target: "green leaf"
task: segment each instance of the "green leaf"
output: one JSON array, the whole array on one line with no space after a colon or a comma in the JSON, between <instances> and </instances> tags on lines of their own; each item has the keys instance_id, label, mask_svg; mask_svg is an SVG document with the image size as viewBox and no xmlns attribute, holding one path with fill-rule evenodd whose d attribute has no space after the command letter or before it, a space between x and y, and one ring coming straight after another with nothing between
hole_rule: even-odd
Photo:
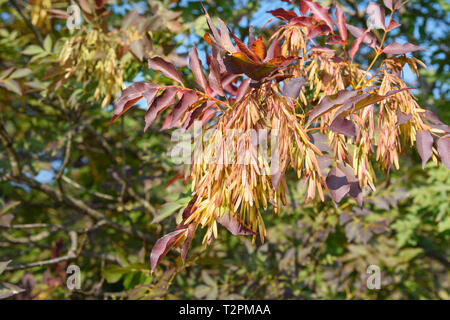
<instances>
[{"instance_id":1,"label":"green leaf","mask_svg":"<svg viewBox=\"0 0 450 320\"><path fill-rule=\"evenodd\" d=\"M47 35L47 36L44 41L44 45L43 43L44 48L47 52L51 52L52 46L52 41L50 35Z\"/></svg>"},{"instance_id":2,"label":"green leaf","mask_svg":"<svg viewBox=\"0 0 450 320\"><path fill-rule=\"evenodd\" d=\"M179 209L183 207L183 204L176 202L171 202L165 204L161 206L151 223L158 223L172 214Z\"/></svg>"},{"instance_id":3,"label":"green leaf","mask_svg":"<svg viewBox=\"0 0 450 320\"><path fill-rule=\"evenodd\" d=\"M44 51L40 46L36 45L30 45L22 51L23 54L28 55L34 55L39 54L44 52Z\"/></svg>"},{"instance_id":4,"label":"green leaf","mask_svg":"<svg viewBox=\"0 0 450 320\"><path fill-rule=\"evenodd\" d=\"M0 262L0 274L2 274L8 265L12 260L7 260L9 261Z\"/></svg>"},{"instance_id":5,"label":"green leaf","mask_svg":"<svg viewBox=\"0 0 450 320\"><path fill-rule=\"evenodd\" d=\"M7 79L7 80L3 82L3 83L6 88L6 89L19 95L22 95L22 93L20 85L17 81L11 79Z\"/></svg>"},{"instance_id":6,"label":"green leaf","mask_svg":"<svg viewBox=\"0 0 450 320\"><path fill-rule=\"evenodd\" d=\"M102 273L108 283L114 283L120 280L125 273L126 271L125 269L118 266L111 265L104 267L104 268Z\"/></svg>"}]
</instances>

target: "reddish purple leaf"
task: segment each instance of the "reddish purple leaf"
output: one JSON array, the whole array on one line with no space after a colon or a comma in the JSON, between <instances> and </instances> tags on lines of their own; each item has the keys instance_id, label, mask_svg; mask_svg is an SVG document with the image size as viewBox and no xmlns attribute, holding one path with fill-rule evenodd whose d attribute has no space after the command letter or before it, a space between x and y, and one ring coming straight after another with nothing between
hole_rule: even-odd
<instances>
[{"instance_id":1,"label":"reddish purple leaf","mask_svg":"<svg viewBox=\"0 0 450 320\"><path fill-rule=\"evenodd\" d=\"M311 12L316 19L320 21L324 21L330 29L331 31L333 28L333 23L328 13L329 8L325 7L323 7L317 3L316 2L308 1L304 1L309 8L310 8Z\"/></svg>"},{"instance_id":2,"label":"reddish purple leaf","mask_svg":"<svg viewBox=\"0 0 450 320\"><path fill-rule=\"evenodd\" d=\"M175 96L179 88L172 87L168 87L162 94L155 99L146 112L145 117L145 123L144 132L146 131L156 118L159 113L168 107L173 103Z\"/></svg>"},{"instance_id":3,"label":"reddish purple leaf","mask_svg":"<svg viewBox=\"0 0 450 320\"><path fill-rule=\"evenodd\" d=\"M338 165L341 171L345 174L350 185L350 189L349 193L351 197L353 197L359 206L362 206L363 202L363 196L362 191L359 185L359 182L354 173L354 169L349 166L343 165Z\"/></svg>"},{"instance_id":4,"label":"reddish purple leaf","mask_svg":"<svg viewBox=\"0 0 450 320\"><path fill-rule=\"evenodd\" d=\"M171 127L179 120L180 120L190 106L195 103L198 99L198 97L196 93L192 91L188 91L183 94L183 96L178 103L174 106L173 111L173 116L170 127Z\"/></svg>"},{"instance_id":5,"label":"reddish purple leaf","mask_svg":"<svg viewBox=\"0 0 450 320\"><path fill-rule=\"evenodd\" d=\"M366 12L368 14L369 18L369 24L378 29L384 29L385 27L385 12L383 7L378 4L375 3L370 1L367 7Z\"/></svg>"},{"instance_id":6,"label":"reddish purple leaf","mask_svg":"<svg viewBox=\"0 0 450 320\"><path fill-rule=\"evenodd\" d=\"M225 23L219 18L218 21L219 21L220 31L220 36L221 34L220 41L221 45L229 52L230 52L234 51L234 47L232 44L228 30Z\"/></svg>"},{"instance_id":7,"label":"reddish purple leaf","mask_svg":"<svg viewBox=\"0 0 450 320\"><path fill-rule=\"evenodd\" d=\"M347 195L350 190L350 185L344 172L342 172L339 168L333 167L329 172L326 179L326 183L331 195L332 199L337 203L338 203Z\"/></svg>"},{"instance_id":8,"label":"reddish purple leaf","mask_svg":"<svg viewBox=\"0 0 450 320\"><path fill-rule=\"evenodd\" d=\"M341 105L351 98L355 96L359 91L340 90L337 94L325 97L321 100L319 104L314 107L309 113L309 117L308 119L307 126L309 125L319 117L327 112L331 111L334 108Z\"/></svg>"},{"instance_id":9,"label":"reddish purple leaf","mask_svg":"<svg viewBox=\"0 0 450 320\"><path fill-rule=\"evenodd\" d=\"M147 105L151 104L159 89L157 86L151 83L140 82L136 82L122 92L122 96L119 98L114 107L114 115L107 125L107 127L112 124L115 120L121 116L129 109L144 97L147 101Z\"/></svg>"},{"instance_id":10,"label":"reddish purple leaf","mask_svg":"<svg viewBox=\"0 0 450 320\"><path fill-rule=\"evenodd\" d=\"M279 8L279 9L268 11L267 12L278 18L282 20L288 21L292 19L297 17L297 14L293 11L292 10L286 11L285 9Z\"/></svg>"},{"instance_id":11,"label":"reddish purple leaf","mask_svg":"<svg viewBox=\"0 0 450 320\"><path fill-rule=\"evenodd\" d=\"M288 81L290 82L285 83L282 92L281 92L284 96L289 97L293 99L297 99L303 86L305 85L306 81L306 79L302 77L296 77L298 78L293 78Z\"/></svg>"},{"instance_id":12,"label":"reddish purple leaf","mask_svg":"<svg viewBox=\"0 0 450 320\"><path fill-rule=\"evenodd\" d=\"M393 20L392 19L387 27L387 30L390 31L400 26L400 25L397 21Z\"/></svg>"},{"instance_id":13,"label":"reddish purple leaf","mask_svg":"<svg viewBox=\"0 0 450 320\"><path fill-rule=\"evenodd\" d=\"M439 138L437 142L437 149L440 156L443 164L449 169L450 169L450 135L446 135L446 136Z\"/></svg>"},{"instance_id":14,"label":"reddish purple leaf","mask_svg":"<svg viewBox=\"0 0 450 320\"><path fill-rule=\"evenodd\" d=\"M309 8L309 7L306 2L305 0L300 0L299 3L299 8L300 12L304 15L308 12Z\"/></svg>"},{"instance_id":15,"label":"reddish purple leaf","mask_svg":"<svg viewBox=\"0 0 450 320\"><path fill-rule=\"evenodd\" d=\"M319 25L318 25L309 30L308 37L307 35L306 39L312 39L318 36L323 35L328 35L331 31L331 30L327 25L321 24Z\"/></svg>"},{"instance_id":16,"label":"reddish purple leaf","mask_svg":"<svg viewBox=\"0 0 450 320\"><path fill-rule=\"evenodd\" d=\"M422 168L424 168L426 163L430 158L432 155L432 153L433 139L429 131L423 130L419 130L416 134L416 146L419 154L422 160Z\"/></svg>"},{"instance_id":17,"label":"reddish purple leaf","mask_svg":"<svg viewBox=\"0 0 450 320\"><path fill-rule=\"evenodd\" d=\"M208 85L203 69L202 64L198 56L197 49L196 51L195 43L189 53L189 66L194 75L194 77L197 83L203 90L205 93L207 90Z\"/></svg>"},{"instance_id":18,"label":"reddish purple leaf","mask_svg":"<svg viewBox=\"0 0 450 320\"><path fill-rule=\"evenodd\" d=\"M356 134L356 128L353 122L353 121L346 119L342 117L337 117L332 123L329 128L333 131L337 133L342 134L348 137L353 138Z\"/></svg>"},{"instance_id":19,"label":"reddish purple leaf","mask_svg":"<svg viewBox=\"0 0 450 320\"><path fill-rule=\"evenodd\" d=\"M398 109L397 109L396 113L397 117L397 121L396 125L406 124L410 119L411 121L412 115L410 114L406 114L402 112Z\"/></svg>"},{"instance_id":20,"label":"reddish purple leaf","mask_svg":"<svg viewBox=\"0 0 450 320\"><path fill-rule=\"evenodd\" d=\"M188 226L186 239L184 242L181 249L181 256L183 263L186 263L186 260L189 248L193 239L196 230L198 226L198 224L192 223Z\"/></svg>"},{"instance_id":21,"label":"reddish purple leaf","mask_svg":"<svg viewBox=\"0 0 450 320\"><path fill-rule=\"evenodd\" d=\"M245 226L236 218L230 214L226 213L221 216L217 217L217 221L234 235L236 236L243 235L254 235L255 233L250 229Z\"/></svg>"},{"instance_id":22,"label":"reddish purple leaf","mask_svg":"<svg viewBox=\"0 0 450 320\"><path fill-rule=\"evenodd\" d=\"M429 110L426 110L425 113L426 118L432 123L431 126L432 127L443 131L447 133L450 133L450 126L449 126L445 124L440 120L436 114Z\"/></svg>"},{"instance_id":23,"label":"reddish purple leaf","mask_svg":"<svg viewBox=\"0 0 450 320\"><path fill-rule=\"evenodd\" d=\"M375 48L375 46L377 42L376 38L369 30L365 30L361 28L352 25L346 24L348 31L356 38L360 38L365 32L365 36L362 41L367 45L373 48Z\"/></svg>"},{"instance_id":24,"label":"reddish purple leaf","mask_svg":"<svg viewBox=\"0 0 450 320\"><path fill-rule=\"evenodd\" d=\"M340 44L341 45L346 43L340 36L336 35L332 35L327 38L326 43L328 45Z\"/></svg>"},{"instance_id":25,"label":"reddish purple leaf","mask_svg":"<svg viewBox=\"0 0 450 320\"><path fill-rule=\"evenodd\" d=\"M358 50L366 35L369 31L367 29L363 34L354 41L348 51L350 58L353 60Z\"/></svg>"},{"instance_id":26,"label":"reddish purple leaf","mask_svg":"<svg viewBox=\"0 0 450 320\"><path fill-rule=\"evenodd\" d=\"M114 106L114 115L121 114L129 103L129 102L138 98L142 98L145 92L151 92L156 87L154 84L145 82L135 82L124 90L122 91L122 95L117 101Z\"/></svg>"},{"instance_id":27,"label":"reddish purple leaf","mask_svg":"<svg viewBox=\"0 0 450 320\"><path fill-rule=\"evenodd\" d=\"M391 10L393 10L393 0L383 0L385 6Z\"/></svg>"},{"instance_id":28,"label":"reddish purple leaf","mask_svg":"<svg viewBox=\"0 0 450 320\"><path fill-rule=\"evenodd\" d=\"M157 240L151 252L150 259L150 266L152 271L154 271L158 265L172 247L181 241L185 235L187 230L185 227L184 229L180 229L167 234L161 238Z\"/></svg>"},{"instance_id":29,"label":"reddish purple leaf","mask_svg":"<svg viewBox=\"0 0 450 320\"><path fill-rule=\"evenodd\" d=\"M404 44L397 42L394 41L383 49L383 52L389 54L404 54L410 52L418 51L421 50L425 50L424 48L414 45L410 43L404 43Z\"/></svg>"},{"instance_id":30,"label":"reddish purple leaf","mask_svg":"<svg viewBox=\"0 0 450 320\"><path fill-rule=\"evenodd\" d=\"M220 75L220 69L218 61L213 57L211 57L209 65L210 69L210 74L209 72L208 79L209 85L214 92L219 95L224 96L224 92L223 90L222 83Z\"/></svg>"},{"instance_id":31,"label":"reddish purple leaf","mask_svg":"<svg viewBox=\"0 0 450 320\"><path fill-rule=\"evenodd\" d=\"M241 100L244 97L248 90L250 82L250 79L244 79L238 89L236 95L235 101L237 102Z\"/></svg>"},{"instance_id":32,"label":"reddish purple leaf","mask_svg":"<svg viewBox=\"0 0 450 320\"><path fill-rule=\"evenodd\" d=\"M148 61L148 67L153 70L162 72L164 75L178 82L182 85L183 85L182 79L181 79L180 75L176 69L173 64L170 63L159 57L154 57L156 58L149 58Z\"/></svg>"},{"instance_id":33,"label":"reddish purple leaf","mask_svg":"<svg viewBox=\"0 0 450 320\"><path fill-rule=\"evenodd\" d=\"M408 2L408 0L403 1L403 2L400 0L395 0L395 4L394 8L395 10L399 10L402 6Z\"/></svg>"},{"instance_id":34,"label":"reddish purple leaf","mask_svg":"<svg viewBox=\"0 0 450 320\"><path fill-rule=\"evenodd\" d=\"M336 12L337 24L340 36L343 41L346 41L348 36L347 34L347 30L345 22L345 18L343 10L337 4L336 8Z\"/></svg>"},{"instance_id":35,"label":"reddish purple leaf","mask_svg":"<svg viewBox=\"0 0 450 320\"><path fill-rule=\"evenodd\" d=\"M271 44L268 49L267 52L266 57L264 60L264 62L266 62L274 58L281 56L281 47L278 40L276 38Z\"/></svg>"},{"instance_id":36,"label":"reddish purple leaf","mask_svg":"<svg viewBox=\"0 0 450 320\"><path fill-rule=\"evenodd\" d=\"M306 27L312 26L313 25L313 21L312 17L308 17L302 16L301 17L297 17L290 20L289 23L291 25L298 25Z\"/></svg>"}]
</instances>

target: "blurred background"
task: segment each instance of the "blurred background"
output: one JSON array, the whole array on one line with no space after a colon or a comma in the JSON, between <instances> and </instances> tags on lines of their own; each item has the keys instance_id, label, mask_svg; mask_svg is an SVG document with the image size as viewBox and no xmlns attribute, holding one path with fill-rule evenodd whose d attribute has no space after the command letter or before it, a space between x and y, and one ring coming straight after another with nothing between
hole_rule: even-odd
<instances>
[{"instance_id":1,"label":"blurred background","mask_svg":"<svg viewBox=\"0 0 450 320\"><path fill-rule=\"evenodd\" d=\"M251 245L251 239L233 236L221 229L219 238L208 247L201 245L202 229L194 239L187 263L183 266L178 252L171 251L152 275L149 269L149 253L157 238L173 230L190 198L190 185L177 178L184 169L170 160L170 132L160 130L163 124L160 117L144 134L144 104L140 104L106 130L106 125L112 117L112 105L123 88L135 81L149 80L166 85L170 80L146 68L146 54L165 57L179 67L188 86L195 82L186 65L187 50L195 43L203 61L208 48L202 38L208 27L199 1L126 1L0 0L0 298L19 299L450 299L449 249L450 229L450 170L430 162L423 171L417 152L406 147L398 171L391 171L388 179L378 171L377 191L366 195L362 209L350 198L335 206L329 197L325 203L304 202L305 190L293 174L288 180L289 202L279 217L268 210L264 215L268 235L266 244ZM407 41L429 49L413 53L428 66L419 70L420 78L407 68L404 75L416 94L421 106L435 112L446 124L450 123L449 95L449 48L450 4L446 1L411 0L400 9L397 19L401 24L388 40ZM298 12L297 5L280 1L205 1L204 5L211 17L221 17L235 34L245 39L251 24L267 40L280 22L266 12L280 7ZM341 4L349 24L366 27L365 9L369 1L350 0L333 1L323 0L321 6ZM66 286L68 265L77 265L81 272L81 287L70 291ZM381 273L381 289L371 291L366 285L369 265L379 266ZM362 50L361 64L372 53Z\"/></svg>"}]
</instances>

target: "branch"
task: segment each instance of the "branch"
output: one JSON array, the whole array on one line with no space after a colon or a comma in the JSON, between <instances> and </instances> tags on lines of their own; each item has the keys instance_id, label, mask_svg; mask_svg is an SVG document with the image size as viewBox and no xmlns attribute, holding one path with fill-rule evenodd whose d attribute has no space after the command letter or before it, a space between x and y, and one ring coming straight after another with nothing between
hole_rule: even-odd
<instances>
[{"instance_id":1,"label":"branch","mask_svg":"<svg viewBox=\"0 0 450 320\"><path fill-rule=\"evenodd\" d=\"M41 46L43 46L43 43L44 41L42 36L35 26L34 26L25 14L22 9L19 5L16 0L10 0L11 5L16 9L19 14L23 19L27 25L32 31L36 37Z\"/></svg>"},{"instance_id":2,"label":"branch","mask_svg":"<svg viewBox=\"0 0 450 320\"><path fill-rule=\"evenodd\" d=\"M67 254L67 255L56 258L41 261L25 264L21 264L13 266L10 266L5 269L7 271L12 271L26 269L35 267L39 267L47 265L55 264L61 262L69 260L76 258L77 241L78 241L77 233L75 231L71 231L70 230L69 235L71 242L71 246Z\"/></svg>"}]
</instances>

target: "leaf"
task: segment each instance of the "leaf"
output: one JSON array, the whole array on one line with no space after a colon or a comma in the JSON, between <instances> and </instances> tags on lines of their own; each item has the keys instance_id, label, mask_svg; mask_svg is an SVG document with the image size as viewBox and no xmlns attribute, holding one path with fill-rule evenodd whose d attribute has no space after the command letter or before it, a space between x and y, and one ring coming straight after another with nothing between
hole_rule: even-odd
<instances>
[{"instance_id":1,"label":"leaf","mask_svg":"<svg viewBox=\"0 0 450 320\"><path fill-rule=\"evenodd\" d=\"M236 236L243 235L254 235L255 233L250 229L245 226L236 218L229 213L226 213L221 216L217 217L217 222L219 223L223 226L234 235Z\"/></svg>"},{"instance_id":2,"label":"leaf","mask_svg":"<svg viewBox=\"0 0 450 320\"><path fill-rule=\"evenodd\" d=\"M232 33L231 34L231 35L236 43L237 46L240 52L244 54L248 58L252 61L256 63L257 63L261 60L260 59L255 53L245 46L245 44L237 37Z\"/></svg>"},{"instance_id":3,"label":"leaf","mask_svg":"<svg viewBox=\"0 0 450 320\"><path fill-rule=\"evenodd\" d=\"M212 278L204 269L201 273L202 278L205 283L211 287L217 286L217 281Z\"/></svg>"},{"instance_id":4,"label":"leaf","mask_svg":"<svg viewBox=\"0 0 450 320\"><path fill-rule=\"evenodd\" d=\"M362 39L363 43L373 48L375 48L375 46L377 42L376 38L371 32L370 34L370 30L365 30L361 28L352 25L346 24L348 31L356 38L360 38L364 33L365 35Z\"/></svg>"},{"instance_id":5,"label":"leaf","mask_svg":"<svg viewBox=\"0 0 450 320\"><path fill-rule=\"evenodd\" d=\"M360 223L356 221L352 221L345 226L345 233L348 240L350 242L358 236L360 235L361 228L361 224Z\"/></svg>"},{"instance_id":6,"label":"leaf","mask_svg":"<svg viewBox=\"0 0 450 320\"><path fill-rule=\"evenodd\" d=\"M393 10L393 0L383 0L384 5L391 10Z\"/></svg>"},{"instance_id":7,"label":"leaf","mask_svg":"<svg viewBox=\"0 0 450 320\"><path fill-rule=\"evenodd\" d=\"M195 234L195 232L198 226L198 224L192 223L188 226L188 229L186 239L183 244L181 250L181 256L183 263L186 263L186 260L189 248ZM184 217L184 213L183 211L183 215Z\"/></svg>"},{"instance_id":8,"label":"leaf","mask_svg":"<svg viewBox=\"0 0 450 320\"><path fill-rule=\"evenodd\" d=\"M194 77L197 83L202 88L205 93L207 90L208 85L206 79L202 66L202 64L198 56L197 49L196 51L195 43L189 53L189 66L194 75Z\"/></svg>"},{"instance_id":9,"label":"leaf","mask_svg":"<svg viewBox=\"0 0 450 320\"><path fill-rule=\"evenodd\" d=\"M318 36L324 35L328 35L331 31L331 30L327 25L321 24L320 24L311 29L308 34L306 38L307 39L312 39Z\"/></svg>"},{"instance_id":10,"label":"leaf","mask_svg":"<svg viewBox=\"0 0 450 320\"><path fill-rule=\"evenodd\" d=\"M22 68L15 70L9 77L10 79L23 78L33 73L32 72L30 69L26 68Z\"/></svg>"},{"instance_id":11,"label":"leaf","mask_svg":"<svg viewBox=\"0 0 450 320\"><path fill-rule=\"evenodd\" d=\"M266 48L263 41L261 36L259 36L256 41L255 41L251 44L251 48L252 52L256 54L262 62L266 56Z\"/></svg>"},{"instance_id":12,"label":"leaf","mask_svg":"<svg viewBox=\"0 0 450 320\"><path fill-rule=\"evenodd\" d=\"M425 113L426 118L433 124L430 125L434 128L436 128L448 133L449 131L450 133L450 126L447 125L442 122L436 114L429 110L426 110Z\"/></svg>"},{"instance_id":13,"label":"leaf","mask_svg":"<svg viewBox=\"0 0 450 320\"><path fill-rule=\"evenodd\" d=\"M235 74L241 74L251 72L255 70L261 66L259 64L251 60L248 56L241 52L234 53L225 55L224 59L223 59L227 72Z\"/></svg>"},{"instance_id":14,"label":"leaf","mask_svg":"<svg viewBox=\"0 0 450 320\"><path fill-rule=\"evenodd\" d=\"M412 115L410 114L406 114L402 112L401 112L398 108L396 112L397 120L396 126L403 124L406 124L410 120L412 119Z\"/></svg>"},{"instance_id":15,"label":"leaf","mask_svg":"<svg viewBox=\"0 0 450 320\"><path fill-rule=\"evenodd\" d=\"M400 24L396 21L395 20L391 20L388 26L387 27L387 31L390 31L400 26L402 24Z\"/></svg>"},{"instance_id":16,"label":"leaf","mask_svg":"<svg viewBox=\"0 0 450 320\"><path fill-rule=\"evenodd\" d=\"M241 100L244 97L248 90L250 82L250 79L244 79L240 85L236 93L235 101L237 102Z\"/></svg>"},{"instance_id":17,"label":"leaf","mask_svg":"<svg viewBox=\"0 0 450 320\"><path fill-rule=\"evenodd\" d=\"M359 185L359 182L354 173L354 169L349 166L338 164L339 169L345 174L348 182L349 182L350 186L350 190L349 192L350 196L354 198L359 206L362 206L363 202L363 196L362 191Z\"/></svg>"},{"instance_id":18,"label":"leaf","mask_svg":"<svg viewBox=\"0 0 450 320\"><path fill-rule=\"evenodd\" d=\"M204 285L200 285L196 287L195 286L194 292L194 296L199 299L206 297L212 289L211 287Z\"/></svg>"},{"instance_id":19,"label":"leaf","mask_svg":"<svg viewBox=\"0 0 450 320\"><path fill-rule=\"evenodd\" d=\"M108 283L114 283L118 282L127 271L122 267L114 265L108 265L103 268L102 273Z\"/></svg>"},{"instance_id":20,"label":"leaf","mask_svg":"<svg viewBox=\"0 0 450 320\"><path fill-rule=\"evenodd\" d=\"M183 204L176 202L169 202L171 203L166 203L160 207L153 219L151 223L152 224L161 222L163 220L168 217L172 214L179 209L183 207Z\"/></svg>"},{"instance_id":21,"label":"leaf","mask_svg":"<svg viewBox=\"0 0 450 320\"><path fill-rule=\"evenodd\" d=\"M313 21L312 17L308 17L302 16L301 17L297 17L290 20L289 23L291 25L298 25L306 27L309 27L313 25Z\"/></svg>"},{"instance_id":22,"label":"leaf","mask_svg":"<svg viewBox=\"0 0 450 320\"><path fill-rule=\"evenodd\" d=\"M340 36L340 37L343 41L347 41L348 36L347 33L347 28L346 28L344 12L343 11L339 5L336 5L336 12L337 24Z\"/></svg>"},{"instance_id":23,"label":"leaf","mask_svg":"<svg viewBox=\"0 0 450 320\"><path fill-rule=\"evenodd\" d=\"M170 63L159 57L154 57L156 58L149 58L148 61L148 67L153 70L158 71L162 73L166 76L178 82L182 85L183 85L182 79L181 79L180 75L176 69L173 64Z\"/></svg>"},{"instance_id":24,"label":"leaf","mask_svg":"<svg viewBox=\"0 0 450 320\"><path fill-rule=\"evenodd\" d=\"M218 62L215 57L211 57L209 65L210 72L208 78L209 85L213 91L221 96L225 95L223 90L221 78L220 73L220 67Z\"/></svg>"},{"instance_id":25,"label":"leaf","mask_svg":"<svg viewBox=\"0 0 450 320\"><path fill-rule=\"evenodd\" d=\"M358 51L361 44L368 33L370 31L366 30L365 32L354 41L348 51L349 55L352 60L354 59L354 57Z\"/></svg>"},{"instance_id":26,"label":"leaf","mask_svg":"<svg viewBox=\"0 0 450 320\"><path fill-rule=\"evenodd\" d=\"M45 50L45 51L50 52L51 52L52 46L52 40L50 36L51 35L47 35L44 41L43 46Z\"/></svg>"},{"instance_id":27,"label":"leaf","mask_svg":"<svg viewBox=\"0 0 450 320\"><path fill-rule=\"evenodd\" d=\"M25 290L15 285L7 283L1 283L0 286L0 299L5 299L18 294L24 292Z\"/></svg>"},{"instance_id":28,"label":"leaf","mask_svg":"<svg viewBox=\"0 0 450 320\"><path fill-rule=\"evenodd\" d=\"M319 104L314 107L309 113L309 117L307 122L307 126L309 125L319 117L326 113L330 111L334 108L341 105L348 100L353 97L358 93L357 91L341 90L337 94L329 96L323 97Z\"/></svg>"},{"instance_id":29,"label":"leaf","mask_svg":"<svg viewBox=\"0 0 450 320\"><path fill-rule=\"evenodd\" d=\"M332 198L337 204L347 195L350 190L350 184L348 183L346 175L339 168L333 167L329 172L326 179L326 184L330 192Z\"/></svg>"},{"instance_id":30,"label":"leaf","mask_svg":"<svg viewBox=\"0 0 450 320\"><path fill-rule=\"evenodd\" d=\"M425 50L424 48L414 45L410 43L406 43L402 44L398 42L394 41L383 49L383 52L389 54L404 54L410 52L418 51L421 50Z\"/></svg>"},{"instance_id":31,"label":"leaf","mask_svg":"<svg viewBox=\"0 0 450 320\"><path fill-rule=\"evenodd\" d=\"M155 89L156 86L153 84L145 82L135 82L124 90L122 91L122 95L116 102L114 106L114 115L118 115L123 113L127 109L138 101L144 96L144 92L150 92Z\"/></svg>"},{"instance_id":32,"label":"leaf","mask_svg":"<svg viewBox=\"0 0 450 320\"><path fill-rule=\"evenodd\" d=\"M310 8L311 12L316 19L320 21L324 21L330 29L331 30L333 30L333 23L329 15L328 14L328 9L330 8L323 7L317 3L316 2L308 1L304 1L309 8Z\"/></svg>"},{"instance_id":33,"label":"leaf","mask_svg":"<svg viewBox=\"0 0 450 320\"><path fill-rule=\"evenodd\" d=\"M9 263L13 261L11 260L7 260L9 261L0 261L0 275L4 272Z\"/></svg>"},{"instance_id":34,"label":"leaf","mask_svg":"<svg viewBox=\"0 0 450 320\"><path fill-rule=\"evenodd\" d=\"M114 106L114 115L111 121L107 125L107 127L112 124L112 123L140 100L144 97L147 101L147 105L151 105L159 90L154 84L145 82L135 82L123 91L121 97L117 101Z\"/></svg>"},{"instance_id":35,"label":"leaf","mask_svg":"<svg viewBox=\"0 0 450 320\"><path fill-rule=\"evenodd\" d=\"M305 85L306 81L306 79L302 77L298 77L296 78L290 79L289 82L285 83L282 92L281 92L284 96L289 97L293 99L297 99L303 86Z\"/></svg>"},{"instance_id":36,"label":"leaf","mask_svg":"<svg viewBox=\"0 0 450 320\"><path fill-rule=\"evenodd\" d=\"M342 45L346 43L340 36L336 35L332 35L327 38L326 43L327 45L331 45L338 44Z\"/></svg>"},{"instance_id":37,"label":"leaf","mask_svg":"<svg viewBox=\"0 0 450 320\"><path fill-rule=\"evenodd\" d=\"M278 40L276 39L274 40L273 40L267 51L266 57L264 60L264 62L266 62L276 57L282 56L281 55L281 47Z\"/></svg>"},{"instance_id":38,"label":"leaf","mask_svg":"<svg viewBox=\"0 0 450 320\"><path fill-rule=\"evenodd\" d=\"M174 107L172 112L173 116L170 126L171 127L180 119L181 119L184 114L188 108L198 100L198 97L196 93L192 91L188 91L183 94L183 96L180 100Z\"/></svg>"},{"instance_id":39,"label":"leaf","mask_svg":"<svg viewBox=\"0 0 450 320\"><path fill-rule=\"evenodd\" d=\"M422 168L424 169L426 163L430 158L432 155L432 153L433 139L429 131L423 130L418 130L416 134L416 146L419 154L422 160Z\"/></svg>"},{"instance_id":40,"label":"leaf","mask_svg":"<svg viewBox=\"0 0 450 320\"><path fill-rule=\"evenodd\" d=\"M446 136L442 137L437 140L437 150L441 158L443 164L449 169L450 169L450 134Z\"/></svg>"},{"instance_id":41,"label":"leaf","mask_svg":"<svg viewBox=\"0 0 450 320\"><path fill-rule=\"evenodd\" d=\"M273 16L282 20L288 21L292 19L297 17L297 15L294 11L290 10L286 11L285 9L279 8L279 9L268 11L266 12L272 14Z\"/></svg>"},{"instance_id":42,"label":"leaf","mask_svg":"<svg viewBox=\"0 0 450 320\"><path fill-rule=\"evenodd\" d=\"M220 31L220 40L222 45L228 52L232 52L234 50L234 46L232 44L228 30L225 23L219 18L218 21L219 21Z\"/></svg>"},{"instance_id":43,"label":"leaf","mask_svg":"<svg viewBox=\"0 0 450 320\"><path fill-rule=\"evenodd\" d=\"M369 18L369 24L378 29L384 29L385 27L385 12L383 7L371 1L370 1L367 7L366 12L368 14Z\"/></svg>"},{"instance_id":44,"label":"leaf","mask_svg":"<svg viewBox=\"0 0 450 320\"><path fill-rule=\"evenodd\" d=\"M337 133L342 134L348 137L353 138L356 134L356 128L353 122L353 121L346 119L342 117L337 117L332 123L329 128L333 131Z\"/></svg>"},{"instance_id":45,"label":"leaf","mask_svg":"<svg viewBox=\"0 0 450 320\"><path fill-rule=\"evenodd\" d=\"M398 93L405 90L409 90L411 88L403 88L401 89L393 90L389 91L384 95L380 95L376 93L372 93L367 95L360 95L361 99L360 100L359 98L357 102L355 102L353 111L357 111L367 106L374 104L383 100L390 96Z\"/></svg>"},{"instance_id":46,"label":"leaf","mask_svg":"<svg viewBox=\"0 0 450 320\"><path fill-rule=\"evenodd\" d=\"M155 99L146 112L145 117L145 122L144 133L154 121L159 113L168 107L174 102L175 96L179 89L175 87L168 87L162 94Z\"/></svg>"},{"instance_id":47,"label":"leaf","mask_svg":"<svg viewBox=\"0 0 450 320\"><path fill-rule=\"evenodd\" d=\"M44 51L40 46L36 45L28 45L22 52L23 54L28 55L34 55L43 53Z\"/></svg>"},{"instance_id":48,"label":"leaf","mask_svg":"<svg viewBox=\"0 0 450 320\"><path fill-rule=\"evenodd\" d=\"M15 80L11 79L8 79L4 81L3 84L4 85L6 89L19 95L22 95L22 92L20 84Z\"/></svg>"},{"instance_id":49,"label":"leaf","mask_svg":"<svg viewBox=\"0 0 450 320\"><path fill-rule=\"evenodd\" d=\"M3 227L10 227L11 225L12 220L14 219L14 215L9 213L1 216L0 217L0 226Z\"/></svg>"},{"instance_id":50,"label":"leaf","mask_svg":"<svg viewBox=\"0 0 450 320\"><path fill-rule=\"evenodd\" d=\"M165 256L172 247L173 247L183 239L186 233L187 229L183 227L183 229L176 230L168 234L157 240L151 252L150 257L150 266L152 271L154 271L160 262Z\"/></svg>"}]
</instances>

